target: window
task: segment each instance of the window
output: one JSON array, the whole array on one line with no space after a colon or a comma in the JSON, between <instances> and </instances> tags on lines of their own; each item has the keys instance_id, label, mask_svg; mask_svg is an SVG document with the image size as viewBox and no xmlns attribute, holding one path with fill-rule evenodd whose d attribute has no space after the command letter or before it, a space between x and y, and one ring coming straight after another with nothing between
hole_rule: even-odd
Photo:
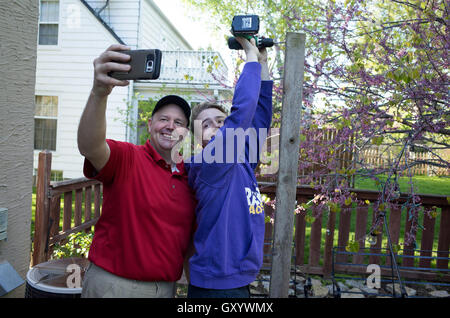
<instances>
[{"instance_id":1,"label":"window","mask_svg":"<svg viewBox=\"0 0 450 318\"><path fill-rule=\"evenodd\" d=\"M58 34L59 12L59 1L53 0L41 0L40 3L39 28L39 40L38 45L58 45Z\"/></svg>"},{"instance_id":2,"label":"window","mask_svg":"<svg viewBox=\"0 0 450 318\"><path fill-rule=\"evenodd\" d=\"M36 96L35 123L34 148L36 150L56 150L56 138L57 126L58 104L58 96Z\"/></svg>"}]
</instances>

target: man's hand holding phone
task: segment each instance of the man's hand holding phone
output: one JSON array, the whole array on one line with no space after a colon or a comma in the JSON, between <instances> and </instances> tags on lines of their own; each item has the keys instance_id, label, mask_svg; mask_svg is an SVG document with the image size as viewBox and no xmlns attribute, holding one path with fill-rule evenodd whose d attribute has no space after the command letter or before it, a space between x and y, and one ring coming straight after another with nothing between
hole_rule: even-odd
<instances>
[{"instance_id":1,"label":"man's hand holding phone","mask_svg":"<svg viewBox=\"0 0 450 318\"><path fill-rule=\"evenodd\" d=\"M103 97L110 94L114 86L125 86L129 84L128 80L153 80L159 78L162 56L162 52L157 49L147 49L131 50L126 45L113 44L94 61L94 88L93 92Z\"/></svg>"},{"instance_id":2,"label":"man's hand holding phone","mask_svg":"<svg viewBox=\"0 0 450 318\"><path fill-rule=\"evenodd\" d=\"M130 82L127 80L118 80L108 75L112 71L126 72L130 71L131 67L129 64L123 64L130 60L130 56L119 51L123 51L130 50L130 48L124 45L118 44L113 44L104 52L100 56L94 60L94 80L92 92L99 97L104 97L109 95L115 86L127 86Z\"/></svg>"}]
</instances>

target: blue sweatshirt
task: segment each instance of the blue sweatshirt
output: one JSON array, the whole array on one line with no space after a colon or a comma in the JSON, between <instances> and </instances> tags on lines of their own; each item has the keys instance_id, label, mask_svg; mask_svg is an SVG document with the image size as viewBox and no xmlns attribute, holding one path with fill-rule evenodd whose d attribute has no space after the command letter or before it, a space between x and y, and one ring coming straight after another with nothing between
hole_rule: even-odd
<instances>
[{"instance_id":1,"label":"blue sweatshirt","mask_svg":"<svg viewBox=\"0 0 450 318\"><path fill-rule=\"evenodd\" d=\"M265 222L264 209L254 173L262 144L270 126L272 114L272 81L261 81L261 65L256 62L247 62L235 87L231 111L224 124L199 155L192 157L190 163L185 163L188 173L188 183L195 191L198 202L196 210L197 226L194 238L195 253L190 260L190 283L197 287L213 289L226 289L242 287L254 281L262 265ZM266 133L257 136L259 141L252 143L247 135L244 152L239 149L237 141L229 147L230 138L236 138L228 132L241 127L245 132L248 128L261 129ZM205 160L209 154L215 155L216 161ZM257 159L253 158L255 143Z\"/></svg>"}]
</instances>

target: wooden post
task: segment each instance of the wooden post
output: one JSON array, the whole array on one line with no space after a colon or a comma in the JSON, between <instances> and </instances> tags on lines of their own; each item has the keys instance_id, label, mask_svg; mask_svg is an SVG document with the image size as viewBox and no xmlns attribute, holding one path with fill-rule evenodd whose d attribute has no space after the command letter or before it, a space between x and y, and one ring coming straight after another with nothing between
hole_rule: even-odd
<instances>
[{"instance_id":1,"label":"wooden post","mask_svg":"<svg viewBox=\"0 0 450 318\"><path fill-rule=\"evenodd\" d=\"M293 231L293 227L296 193L300 136L300 125L302 102L302 95L304 71L305 47L305 34L288 32L286 38L286 44L283 85L283 103L282 107L279 158L279 167L276 196L276 206L274 230L273 253L270 287L270 297L275 298L288 297L291 262Z\"/></svg>"},{"instance_id":2,"label":"wooden post","mask_svg":"<svg viewBox=\"0 0 450 318\"><path fill-rule=\"evenodd\" d=\"M45 250L47 241L50 209L50 201L48 197L48 193L50 184L51 168L52 153L48 151L43 151L39 153L37 177L36 196L35 226L34 247L32 261L33 266L46 261L47 259Z\"/></svg>"}]
</instances>

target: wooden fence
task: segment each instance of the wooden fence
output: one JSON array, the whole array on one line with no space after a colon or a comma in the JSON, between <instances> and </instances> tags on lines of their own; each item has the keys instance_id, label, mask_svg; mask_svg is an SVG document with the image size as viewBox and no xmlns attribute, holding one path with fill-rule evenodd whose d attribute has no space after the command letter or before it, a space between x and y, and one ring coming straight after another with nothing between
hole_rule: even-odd
<instances>
[{"instance_id":1,"label":"wooden fence","mask_svg":"<svg viewBox=\"0 0 450 318\"><path fill-rule=\"evenodd\" d=\"M330 276L332 267L332 251L334 246L345 247L350 239L358 240L367 234L367 228L371 226L374 220L369 218L369 205L355 207L345 206L338 212L323 213L325 217L319 217L311 224L307 226L307 221L304 214L296 214L295 219L295 263L303 273L322 275L326 277ZM420 256L425 256L416 263L413 257L416 253L413 246L407 245L403 247L403 259L400 266L408 268L400 271L402 277L429 280L438 280L450 282L450 273L446 275L437 274L432 271L416 271L413 267L431 268L431 259L426 257L431 256L431 251L436 250L432 247L437 245L437 257L436 268L441 269L448 269L450 240L450 205L445 196L425 195L419 195L423 206L427 208L436 207L440 208L440 216L433 218L426 215L422 215L424 229L421 234L420 247ZM406 212L400 208L389 211L389 232L393 246L401 242L400 233L404 233L403 242L405 241L411 227L411 221L406 216ZM309 202L318 193L313 188L306 186L297 186L297 204ZM375 191L353 189L358 200L376 202L379 198L379 193ZM273 183L260 182L259 185L261 193L274 198L277 186ZM344 266L336 265L335 269L340 272L351 273L365 273L365 268L354 266ZM368 262L372 264L389 265L390 257L374 255L370 255ZM265 238L266 243L265 253L270 255L270 245L272 241L272 224L268 223L266 227ZM377 243L370 247L372 253L380 253L384 234L383 230L377 237ZM363 260L361 255L354 255L351 263L360 265ZM403 204L406 198L406 194L401 194L397 204ZM270 206L266 206L266 214L270 215L274 212ZM382 268L382 274L386 275L390 273L390 269ZM265 258L265 266L270 268L270 258ZM439 228L435 228L436 220L440 217ZM353 230L351 226L352 217L355 224ZM337 260L344 258L346 255L339 255ZM325 236L324 246L321 246L323 236ZM309 240L306 235L310 229ZM400 228L403 222L404 228Z\"/></svg>"},{"instance_id":2,"label":"wooden fence","mask_svg":"<svg viewBox=\"0 0 450 318\"><path fill-rule=\"evenodd\" d=\"M298 184L309 184L311 181L322 184L327 181L328 175L335 173L326 166L332 158L327 158L325 161L317 162L312 162L306 155L302 153L302 148L300 148L300 153L298 161L299 167L297 176ZM352 169L354 166L354 154L352 150L354 147L354 136L352 135L347 138L346 143L342 143L339 148L335 149L332 157L336 164L336 170L346 169ZM314 142L312 142L313 151L322 151L334 142L338 132L334 129L322 129L318 135L314 136ZM271 174L264 173L264 171L261 164L259 164L254 172L259 180L265 182L276 182L278 177L277 173ZM277 150L272 144L278 145L279 143L275 141L269 136L267 140L267 149L273 152ZM278 170L278 166L277 164L278 158L271 161L274 165L272 170ZM348 178L351 185L354 185L354 177L352 176ZM313 138L308 134L306 137L307 142L311 142L310 138Z\"/></svg>"},{"instance_id":3,"label":"wooden fence","mask_svg":"<svg viewBox=\"0 0 450 318\"><path fill-rule=\"evenodd\" d=\"M88 229L96 223L100 215L101 203L101 183L84 178L59 182L50 182L51 152L40 152L39 159L36 204L36 211L34 245L32 264L35 265L50 259L52 245L66 239L68 235ZM328 276L331 272L333 246L345 246L353 234L357 240L366 234L367 228L372 224L370 208L367 205L355 208L344 206L339 213L329 213L328 218L318 218L308 226L304 215L298 213L295 217L295 262L304 273L316 274ZM436 261L436 268L448 269L448 262L450 242L450 205L445 196L420 195L422 205L427 208L436 207L441 211L436 218L431 218L426 215L422 216L424 229L421 234L420 245L420 256L429 256L433 246L437 246L437 256L443 258ZM389 213L389 229L392 243L397 245L402 239L399 234L409 232L412 223L406 219L405 211L394 209ZM414 258L404 258L401 264L404 267L411 267L411 270L401 270L402 276L423 279L450 281L450 275L439 275L428 272L412 270L414 265ZM297 186L297 204L311 200L318 193L309 186ZM378 200L379 193L375 191L361 190L354 189L358 200L374 202ZM276 191L276 184L259 181L260 192L274 198ZM266 241L269 245L264 249L270 254L272 238L272 226L269 222L266 226ZM360 272L355 266L337 266L337 270L350 273ZM370 263L389 263L383 256L370 256ZM430 259L423 258L418 262L420 267L431 268ZM371 249L381 248L384 233L377 235L377 242ZM415 255L411 246L404 246L404 256ZM354 255L353 260L355 264L361 261L361 255ZM266 214L270 216L273 212L270 206L266 206ZM398 200L399 205L403 203L406 196L402 194ZM352 218L356 218L354 229L351 225ZM322 236L325 235L325 243L322 247ZM434 225L439 218L439 227ZM270 259L266 260L266 266L270 264ZM307 233L310 229L309 240Z\"/></svg>"},{"instance_id":4,"label":"wooden fence","mask_svg":"<svg viewBox=\"0 0 450 318\"><path fill-rule=\"evenodd\" d=\"M62 242L72 233L76 233L85 230L89 230L97 221L100 216L101 202L101 183L95 180L91 180L84 178L58 182L50 182L52 153L47 151L39 152L36 192L35 233L33 243L32 266L46 261L50 258L53 244ZM64 206L61 212L61 205Z\"/></svg>"},{"instance_id":5,"label":"wooden fence","mask_svg":"<svg viewBox=\"0 0 450 318\"><path fill-rule=\"evenodd\" d=\"M392 154L391 149L383 150L383 147L373 146L362 150L358 155L359 158L357 168L363 167L367 169L374 169L389 170L394 163L395 155ZM439 163L435 157L429 152L408 152L409 162L414 163L410 169L412 175L435 176L450 176L450 167L444 167L428 164L428 162L434 162ZM440 155L446 160L450 159L448 151L441 151Z\"/></svg>"}]
</instances>

